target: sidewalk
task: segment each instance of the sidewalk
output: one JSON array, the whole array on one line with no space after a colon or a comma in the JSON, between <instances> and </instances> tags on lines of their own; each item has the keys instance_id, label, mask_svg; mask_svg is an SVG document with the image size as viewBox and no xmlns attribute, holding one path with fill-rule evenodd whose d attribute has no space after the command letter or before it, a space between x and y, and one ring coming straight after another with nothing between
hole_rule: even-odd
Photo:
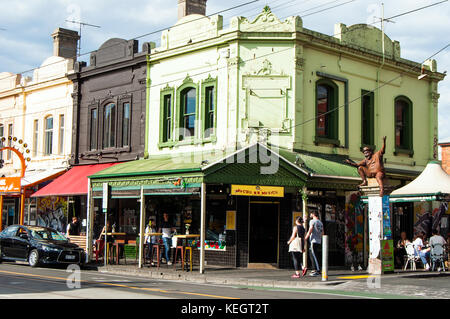
<instances>
[{"instance_id":1,"label":"sidewalk","mask_svg":"<svg viewBox=\"0 0 450 319\"><path fill-rule=\"evenodd\" d=\"M244 286L272 288L330 288L356 279L366 280L369 276L366 271L353 271L346 269L334 269L328 271L328 281L323 281L321 276L313 277L309 276L310 272L305 276L298 279L290 278L294 271L290 269L262 269L230 268L206 266L204 275L199 273L198 267L194 268L193 272L181 271L179 264L176 272L172 266L162 265L160 268L145 266L139 270L136 264L118 265L107 265L105 268L102 264L97 267L98 272L103 272L124 275L142 276L147 278L167 280L174 280L197 283L223 285ZM439 276L450 276L449 272L444 273L419 271L412 272L399 270L391 274L386 274L381 276L392 277L409 278L414 277L423 278Z\"/></svg>"}]
</instances>

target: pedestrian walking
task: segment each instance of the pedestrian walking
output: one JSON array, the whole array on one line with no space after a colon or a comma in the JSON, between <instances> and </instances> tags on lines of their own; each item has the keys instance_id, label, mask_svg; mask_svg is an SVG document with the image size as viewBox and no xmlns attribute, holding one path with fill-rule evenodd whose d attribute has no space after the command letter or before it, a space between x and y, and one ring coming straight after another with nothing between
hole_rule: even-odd
<instances>
[{"instance_id":1,"label":"pedestrian walking","mask_svg":"<svg viewBox=\"0 0 450 319\"><path fill-rule=\"evenodd\" d=\"M320 265L319 261L321 256L321 250L322 236L324 235L323 226L322 222L319 219L317 210L310 214L311 221L310 222L309 229L305 237L306 240L310 239L310 256L311 264L314 268L310 275L311 276L320 276Z\"/></svg>"},{"instance_id":2,"label":"pedestrian walking","mask_svg":"<svg viewBox=\"0 0 450 319\"><path fill-rule=\"evenodd\" d=\"M303 223L303 217L297 217L295 223L297 225L293 227L292 234L287 244L290 245L294 240L298 240L300 244L297 244L295 248L290 246L290 251L292 255L295 273L291 278L300 278L300 270L302 270L302 277L307 273L307 268L302 266L302 261L304 249L304 237L306 232Z\"/></svg>"}]
</instances>

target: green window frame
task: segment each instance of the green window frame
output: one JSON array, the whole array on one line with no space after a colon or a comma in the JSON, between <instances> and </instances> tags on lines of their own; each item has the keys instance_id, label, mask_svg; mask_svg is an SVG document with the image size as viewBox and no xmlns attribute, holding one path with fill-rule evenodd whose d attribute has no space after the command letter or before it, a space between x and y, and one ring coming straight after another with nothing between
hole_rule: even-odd
<instances>
[{"instance_id":1,"label":"green window frame","mask_svg":"<svg viewBox=\"0 0 450 319\"><path fill-rule=\"evenodd\" d=\"M197 125L199 117L199 86L188 76L187 76L180 87L177 88L176 93L176 114L174 114L175 120L175 131L174 142L179 145L188 144L195 144L198 139L198 125ZM184 126L187 120L192 125L193 120L192 135L184 138L182 135L184 132ZM192 101L192 98L195 98L195 102ZM191 97L191 102L187 99ZM190 93L190 97L186 95Z\"/></svg>"},{"instance_id":2,"label":"green window frame","mask_svg":"<svg viewBox=\"0 0 450 319\"><path fill-rule=\"evenodd\" d=\"M174 89L168 86L160 91L160 130L159 147L173 146L174 128Z\"/></svg>"},{"instance_id":3,"label":"green window frame","mask_svg":"<svg viewBox=\"0 0 450 319\"><path fill-rule=\"evenodd\" d=\"M321 79L316 82L315 93L316 110L315 133L315 143L318 144L320 143L331 144L338 146L340 145L338 134L339 112L338 106L339 96L339 90L337 85L333 81L326 79Z\"/></svg>"},{"instance_id":4,"label":"green window frame","mask_svg":"<svg viewBox=\"0 0 450 319\"><path fill-rule=\"evenodd\" d=\"M364 147L370 147L375 150L374 133L374 92L366 90L361 90L361 149Z\"/></svg>"},{"instance_id":5,"label":"green window frame","mask_svg":"<svg viewBox=\"0 0 450 319\"><path fill-rule=\"evenodd\" d=\"M212 79L210 75L207 79L202 82L202 136L203 142L216 142L217 118L217 78L213 78Z\"/></svg>"},{"instance_id":6,"label":"green window frame","mask_svg":"<svg viewBox=\"0 0 450 319\"><path fill-rule=\"evenodd\" d=\"M413 103L408 97L404 96L397 96L394 101L394 129L395 155L402 153L407 154L411 156L414 154L413 147Z\"/></svg>"}]
</instances>

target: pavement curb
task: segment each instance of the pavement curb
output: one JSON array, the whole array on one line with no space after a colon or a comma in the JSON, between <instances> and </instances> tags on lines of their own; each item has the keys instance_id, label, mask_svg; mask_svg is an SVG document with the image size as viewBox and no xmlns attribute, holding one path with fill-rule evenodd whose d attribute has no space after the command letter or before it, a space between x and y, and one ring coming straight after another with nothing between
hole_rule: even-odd
<instances>
[{"instance_id":1,"label":"pavement curb","mask_svg":"<svg viewBox=\"0 0 450 319\"><path fill-rule=\"evenodd\" d=\"M232 278L228 277L220 277L209 275L197 275L159 271L143 269L118 269L114 267L99 267L97 272L121 275L131 275L153 279L176 281L190 282L202 284L209 284L248 287L273 288L329 288L330 286L334 286L347 282L340 280L335 280L323 282L321 281L317 282L297 281L292 280L292 281L285 280L281 281L277 280L251 279L239 277Z\"/></svg>"}]
</instances>

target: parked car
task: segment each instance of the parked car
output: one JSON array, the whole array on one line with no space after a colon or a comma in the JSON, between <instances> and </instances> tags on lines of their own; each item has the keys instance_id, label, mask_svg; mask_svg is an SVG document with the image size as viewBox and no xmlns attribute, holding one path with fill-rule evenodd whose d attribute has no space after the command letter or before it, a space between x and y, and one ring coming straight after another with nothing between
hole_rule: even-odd
<instances>
[{"instance_id":1,"label":"parked car","mask_svg":"<svg viewBox=\"0 0 450 319\"><path fill-rule=\"evenodd\" d=\"M83 264L85 260L85 253L83 249L72 243L63 235L50 227L33 226L11 225L0 233L0 261L27 261L30 266L35 267L40 264Z\"/></svg>"}]
</instances>

